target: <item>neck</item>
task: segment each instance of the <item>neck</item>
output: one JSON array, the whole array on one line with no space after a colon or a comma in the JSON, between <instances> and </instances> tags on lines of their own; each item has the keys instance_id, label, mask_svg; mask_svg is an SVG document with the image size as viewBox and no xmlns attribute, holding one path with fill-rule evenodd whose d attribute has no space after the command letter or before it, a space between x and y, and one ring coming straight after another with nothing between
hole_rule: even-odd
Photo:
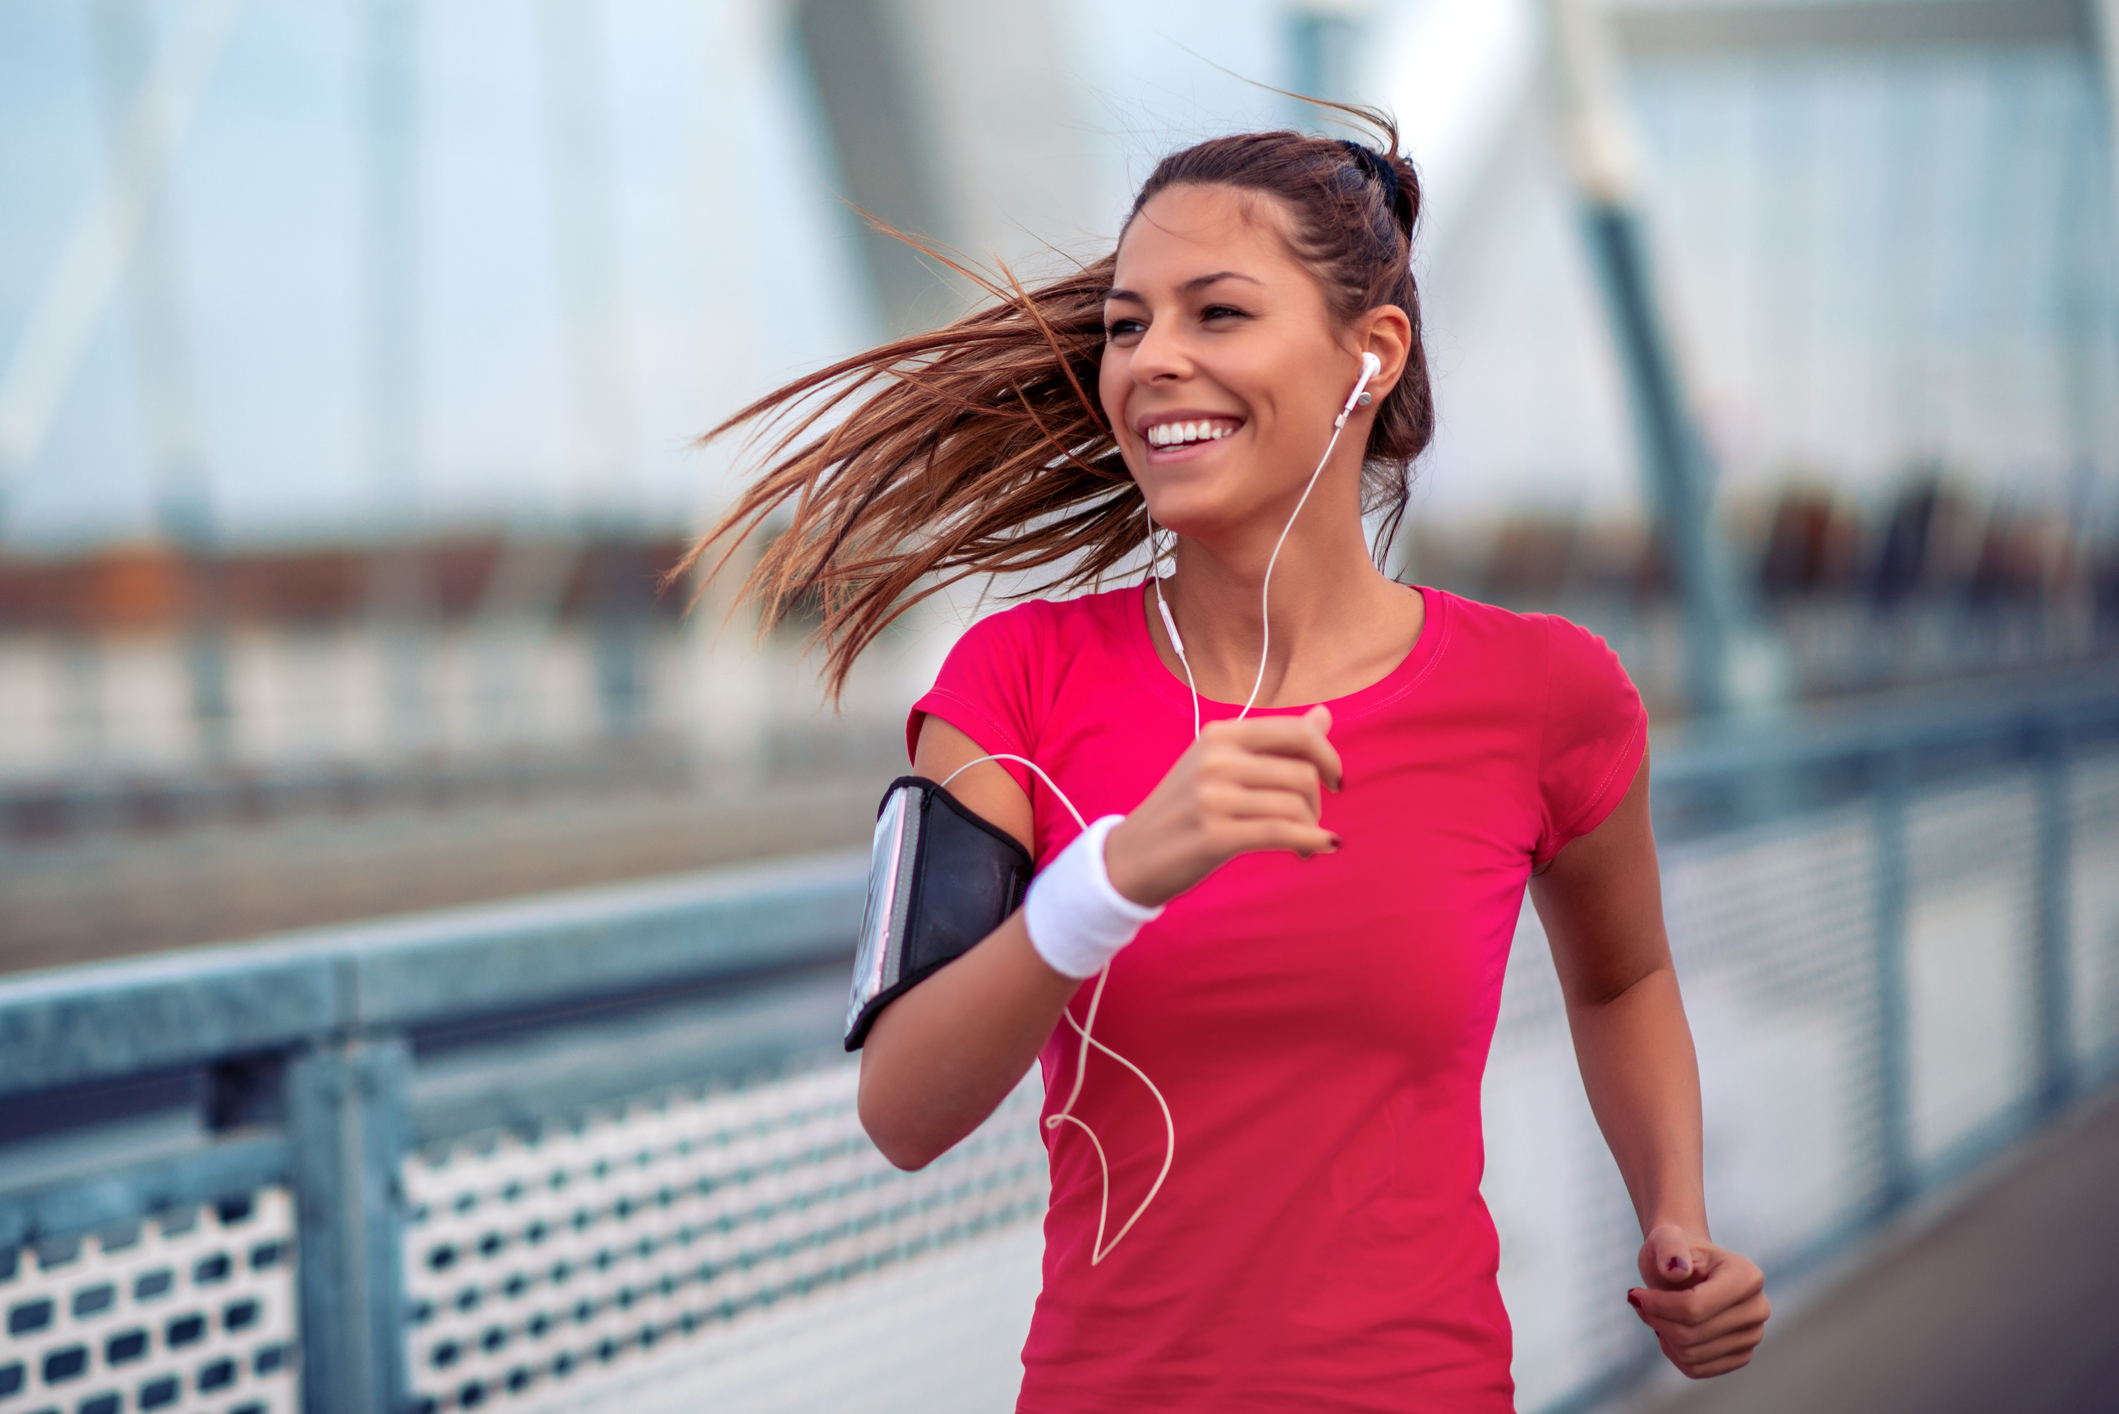
<instances>
[{"instance_id":1,"label":"neck","mask_svg":"<svg viewBox=\"0 0 2119 1414\"><path fill-rule=\"evenodd\" d=\"M1358 484L1321 482L1273 555L1295 503L1249 519L1249 524L1223 537L1179 536L1174 576L1160 586L1186 644L1186 655L1202 696L1242 704L1257 685L1257 706L1297 705L1342 694L1332 689L1349 675L1362 676L1377 642L1376 628L1387 621L1406 593L1374 567L1363 537L1358 507ZM1259 672L1261 644L1268 646L1262 679Z\"/></svg>"}]
</instances>

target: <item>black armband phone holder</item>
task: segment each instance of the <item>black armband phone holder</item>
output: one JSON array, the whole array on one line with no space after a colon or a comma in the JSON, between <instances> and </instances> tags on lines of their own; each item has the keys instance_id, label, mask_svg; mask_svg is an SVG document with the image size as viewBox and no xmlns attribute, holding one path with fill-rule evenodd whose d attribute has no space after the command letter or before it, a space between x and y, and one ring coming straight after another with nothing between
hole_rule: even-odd
<instances>
[{"instance_id":1,"label":"black armband phone holder","mask_svg":"<svg viewBox=\"0 0 2119 1414\"><path fill-rule=\"evenodd\" d=\"M990 935L1017 907L1033 873L1032 859L1014 839L967 809L940 785L915 775L894 780L882 799L875 830L867 899L847 1015L846 1050L858 1050L875 1018L888 1003Z\"/></svg>"}]
</instances>

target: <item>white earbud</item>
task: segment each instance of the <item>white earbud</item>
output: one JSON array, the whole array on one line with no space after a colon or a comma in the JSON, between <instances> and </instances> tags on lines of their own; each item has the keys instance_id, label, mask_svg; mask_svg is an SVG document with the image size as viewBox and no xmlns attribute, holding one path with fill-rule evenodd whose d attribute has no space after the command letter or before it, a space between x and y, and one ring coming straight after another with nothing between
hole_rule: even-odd
<instances>
[{"instance_id":1,"label":"white earbud","mask_svg":"<svg viewBox=\"0 0 2119 1414\"><path fill-rule=\"evenodd\" d=\"M1368 399L1365 393L1366 385L1382 371L1381 359L1372 352L1364 351L1360 356L1361 371L1358 379L1334 425L1335 432L1342 427L1347 418L1357 405L1366 405Z\"/></svg>"}]
</instances>

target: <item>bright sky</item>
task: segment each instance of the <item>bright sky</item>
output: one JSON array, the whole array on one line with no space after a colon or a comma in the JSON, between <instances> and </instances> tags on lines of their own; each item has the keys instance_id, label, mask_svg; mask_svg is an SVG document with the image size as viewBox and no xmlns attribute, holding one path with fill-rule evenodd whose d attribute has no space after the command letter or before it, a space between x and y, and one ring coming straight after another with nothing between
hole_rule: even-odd
<instances>
[{"instance_id":1,"label":"bright sky","mask_svg":"<svg viewBox=\"0 0 2119 1414\"><path fill-rule=\"evenodd\" d=\"M2079 55L2032 50L1641 64L1631 90L1649 158L1651 225L1671 321L1730 484L1764 488L1801 474L1877 497L1923 457L1993 486L2083 504L2070 487L2119 482L2119 389L2110 160L2095 81ZM781 0L604 0L628 343L636 380L632 463L598 494L654 520L690 517L725 488L725 464L687 441L754 394L878 334ZM360 534L384 516L363 449L360 0L249 0L175 166L178 247L218 519L237 540ZM1416 502L1421 514L1496 516L1525 506L1624 515L1638 507L1624 400L1554 136L1537 112L1529 0L1375 0L1360 81L1399 113L1429 184L1427 315L1442 427ZM450 522L565 518L584 498L567 468L568 413L533 0L454 0L423 6L419 516ZM1280 0L1066 0L1054 4L1046 97L999 106L957 76L938 79L954 161L1018 183L1018 201L989 200L974 239L1003 247L1108 239L1134 186L1163 151L1212 133L1289 122L1290 105L1246 81L1293 83L1288 6ZM108 172L87 17L80 0L6 0L0 17L0 373L12 362L66 238ZM27 477L0 495L0 548L44 550L146 534L153 506L122 299L104 311ZM144 0L164 30L194 0ZM1072 153L1072 183L1045 182L1049 153Z\"/></svg>"},{"instance_id":2,"label":"bright sky","mask_svg":"<svg viewBox=\"0 0 2119 1414\"><path fill-rule=\"evenodd\" d=\"M690 514L714 470L685 442L749 395L857 345L877 329L855 269L852 222L833 200L798 56L763 0L613 0L605 6L629 330L638 384L635 467L610 495L657 518ZM358 4L252 0L234 33L175 168L178 242L218 516L238 538L355 533L377 513L362 447L362 208ZM448 519L565 516L577 497L563 464L567 429L537 51L530 0L453 0L423 8L421 514ZM1067 77L1076 111L1052 116L1092 153L1090 199L1115 217L1132 180L1174 137L1278 118L1277 103L1210 65L1284 82L1282 11L1264 0L1217 0L1213 26L1194 26L1202 5L1176 0L1091 0L1069 7ZM0 22L0 369L11 359L68 232L108 171L86 7L71 0L9 0ZM147 533L151 495L122 298L102 318L30 474L5 500L0 540L17 547L53 547ZM165 31L181 7L151 0Z\"/></svg>"}]
</instances>

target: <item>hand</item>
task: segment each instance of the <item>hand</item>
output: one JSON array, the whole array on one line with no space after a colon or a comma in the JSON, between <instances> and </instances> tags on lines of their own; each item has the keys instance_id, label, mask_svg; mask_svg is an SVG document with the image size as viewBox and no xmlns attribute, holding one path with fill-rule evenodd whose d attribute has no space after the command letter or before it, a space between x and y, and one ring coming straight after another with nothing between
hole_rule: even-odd
<instances>
[{"instance_id":1,"label":"hand","mask_svg":"<svg viewBox=\"0 0 2119 1414\"><path fill-rule=\"evenodd\" d=\"M1255 717L1209 723L1148 797L1112 831L1106 842L1106 869L1114 887L1127 898L1151 908L1169 902L1238 853L1289 849L1305 858L1337 849L1340 839L1320 825L1322 787L1339 790L1342 780L1341 760L1326 738L1332 722L1329 710L1319 705L1300 717Z\"/></svg>"},{"instance_id":2,"label":"hand","mask_svg":"<svg viewBox=\"0 0 2119 1414\"><path fill-rule=\"evenodd\" d=\"M1673 1222L1652 1227L1639 1252L1639 1267L1647 1287L1630 1290L1628 1298L1645 1324L1655 1331L1664 1354L1678 1370L1694 1380L1716 1376L1748 1365L1763 1336L1770 1309L1760 1269L1746 1258L1718 1247Z\"/></svg>"}]
</instances>

